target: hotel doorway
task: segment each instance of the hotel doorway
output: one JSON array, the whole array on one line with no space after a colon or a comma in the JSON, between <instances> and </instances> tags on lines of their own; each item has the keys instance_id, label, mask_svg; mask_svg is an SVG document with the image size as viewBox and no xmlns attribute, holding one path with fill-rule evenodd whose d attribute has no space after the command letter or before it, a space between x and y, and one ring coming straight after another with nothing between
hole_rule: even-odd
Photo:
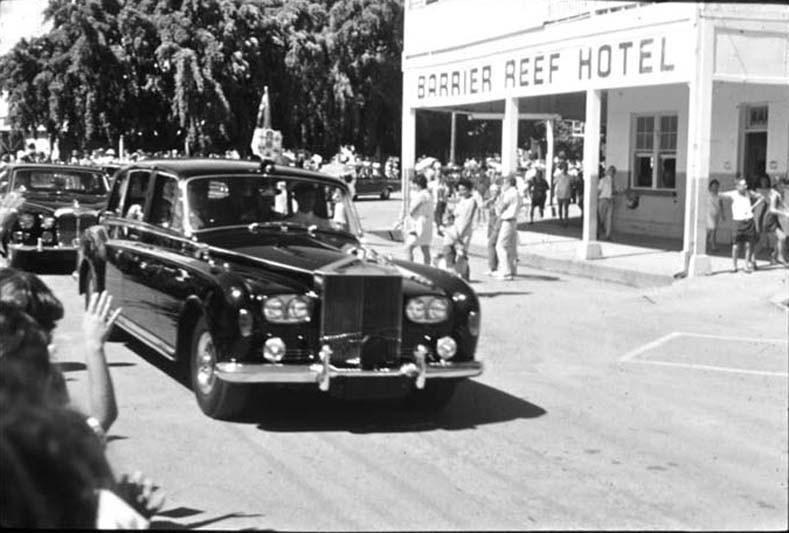
<instances>
[{"instance_id":1,"label":"hotel doorway","mask_svg":"<svg viewBox=\"0 0 789 533\"><path fill-rule=\"evenodd\" d=\"M744 129L742 139L742 164L740 169L750 188L758 187L759 178L766 173L767 145L768 105L746 107L745 114Z\"/></svg>"}]
</instances>

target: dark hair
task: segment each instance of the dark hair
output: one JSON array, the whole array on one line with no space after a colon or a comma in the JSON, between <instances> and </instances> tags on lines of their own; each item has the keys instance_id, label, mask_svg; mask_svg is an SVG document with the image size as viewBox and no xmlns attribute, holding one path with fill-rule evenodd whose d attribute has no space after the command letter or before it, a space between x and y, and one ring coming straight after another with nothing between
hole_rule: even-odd
<instances>
[{"instance_id":1,"label":"dark hair","mask_svg":"<svg viewBox=\"0 0 789 533\"><path fill-rule=\"evenodd\" d=\"M517 179L515 174L511 174L506 177L507 182L512 186L516 186L517 184Z\"/></svg>"},{"instance_id":2,"label":"dark hair","mask_svg":"<svg viewBox=\"0 0 789 533\"><path fill-rule=\"evenodd\" d=\"M48 334L39 324L15 305L0 301L0 406L4 410L19 403L50 405L64 405L69 401L62 374L51 362L48 349Z\"/></svg>"},{"instance_id":3,"label":"dark hair","mask_svg":"<svg viewBox=\"0 0 789 533\"><path fill-rule=\"evenodd\" d=\"M39 277L32 273L5 268L0 270L0 301L14 304L31 316L49 333L54 329L57 321L63 317L64 312L62 303Z\"/></svg>"},{"instance_id":4,"label":"dark hair","mask_svg":"<svg viewBox=\"0 0 789 533\"><path fill-rule=\"evenodd\" d=\"M100 441L79 413L66 408L20 405L15 408L4 412L0 422L0 492L0 526L12 528L74 528L95 529L98 504L98 490L113 487L113 477Z\"/></svg>"},{"instance_id":5,"label":"dark hair","mask_svg":"<svg viewBox=\"0 0 789 533\"><path fill-rule=\"evenodd\" d=\"M427 186L427 179L424 174L419 173L421 174L416 175L413 181L420 189L425 189Z\"/></svg>"},{"instance_id":6,"label":"dark hair","mask_svg":"<svg viewBox=\"0 0 789 533\"><path fill-rule=\"evenodd\" d=\"M713 185L720 185L719 180L713 178L713 179L710 180L708 184L708 188L712 186Z\"/></svg>"},{"instance_id":7,"label":"dark hair","mask_svg":"<svg viewBox=\"0 0 789 533\"><path fill-rule=\"evenodd\" d=\"M458 180L457 185L457 187L462 186L466 188L471 191L473 188L473 186L470 180L466 178L462 178Z\"/></svg>"}]
</instances>

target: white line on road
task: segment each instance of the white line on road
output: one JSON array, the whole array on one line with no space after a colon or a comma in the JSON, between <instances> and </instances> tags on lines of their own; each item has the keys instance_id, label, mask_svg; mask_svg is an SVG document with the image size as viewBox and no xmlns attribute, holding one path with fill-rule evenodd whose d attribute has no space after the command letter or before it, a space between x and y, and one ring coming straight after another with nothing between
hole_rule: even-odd
<instances>
[{"instance_id":1,"label":"white line on road","mask_svg":"<svg viewBox=\"0 0 789 533\"><path fill-rule=\"evenodd\" d=\"M720 335L682 332L674 332L680 335L703 338L709 338L723 340L747 342L770 343L789 343L789 339L777 339L754 337L747 337L725 336Z\"/></svg>"},{"instance_id":2,"label":"white line on road","mask_svg":"<svg viewBox=\"0 0 789 533\"><path fill-rule=\"evenodd\" d=\"M620 358L620 362L624 362L629 361L641 354L654 348L656 348L662 344L683 334L679 332L672 332L651 342L646 344L627 353Z\"/></svg>"},{"instance_id":3,"label":"white line on road","mask_svg":"<svg viewBox=\"0 0 789 533\"><path fill-rule=\"evenodd\" d=\"M733 373L740 373L781 377L789 377L789 373L781 372L753 370L730 367L723 367L699 364L670 362L635 358L642 354L659 346L675 338L684 336L702 338L708 338L729 341L767 343L789 343L787 339L772 339L749 337L742 337L695 333L683 332L672 332L649 343L628 352L620 358L620 362L633 362L657 365L718 371Z\"/></svg>"},{"instance_id":4,"label":"white line on road","mask_svg":"<svg viewBox=\"0 0 789 533\"><path fill-rule=\"evenodd\" d=\"M685 363L678 363L661 361L647 360L636 360L630 362L650 364L662 366L668 366L688 368L709 370L733 373L740 373L771 376L782 377L789 377L789 373L783 372L762 371L728 367L722 367L706 365Z\"/></svg>"}]
</instances>

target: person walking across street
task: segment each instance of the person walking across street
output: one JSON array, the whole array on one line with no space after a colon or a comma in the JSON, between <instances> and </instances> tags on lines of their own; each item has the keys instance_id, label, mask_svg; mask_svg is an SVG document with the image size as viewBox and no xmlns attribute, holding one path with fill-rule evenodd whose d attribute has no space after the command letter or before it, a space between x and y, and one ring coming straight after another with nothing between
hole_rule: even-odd
<instances>
[{"instance_id":1,"label":"person walking across street","mask_svg":"<svg viewBox=\"0 0 789 533\"><path fill-rule=\"evenodd\" d=\"M605 175L600 178L598 186L598 232L602 231L602 239L611 241L612 222L613 216L613 202L614 188L613 181L616 174L616 168L612 165L606 170Z\"/></svg>"},{"instance_id":2,"label":"person walking across street","mask_svg":"<svg viewBox=\"0 0 789 533\"><path fill-rule=\"evenodd\" d=\"M554 193L557 200L559 221L563 227L567 227L568 223L569 205L572 192L572 181L570 176L567 172L567 165L566 161L560 161L558 165L558 169L554 176L553 182L554 186Z\"/></svg>"},{"instance_id":3,"label":"person walking across street","mask_svg":"<svg viewBox=\"0 0 789 533\"><path fill-rule=\"evenodd\" d=\"M496 250L501 271L496 277L503 280L513 280L517 269L517 216L521 207L521 199L516 188L516 179L513 174L503 178L500 198L497 204L497 214L500 221L500 228L496 244Z\"/></svg>"},{"instance_id":4,"label":"person walking across street","mask_svg":"<svg viewBox=\"0 0 789 533\"><path fill-rule=\"evenodd\" d=\"M414 249L419 247L422 253L424 264L430 265L430 247L433 235L433 204L432 197L427 188L427 178L420 174L414 180L416 191L412 199L409 214L410 218L405 239L407 257L409 261L414 262Z\"/></svg>"}]
</instances>

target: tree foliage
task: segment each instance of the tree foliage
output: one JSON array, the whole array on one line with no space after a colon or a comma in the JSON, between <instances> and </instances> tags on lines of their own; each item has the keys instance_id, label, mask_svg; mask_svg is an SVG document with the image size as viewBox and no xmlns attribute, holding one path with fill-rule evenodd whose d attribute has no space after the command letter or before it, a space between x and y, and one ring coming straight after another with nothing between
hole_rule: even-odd
<instances>
[{"instance_id":1,"label":"tree foliage","mask_svg":"<svg viewBox=\"0 0 789 533\"><path fill-rule=\"evenodd\" d=\"M45 16L53 23L49 34L20 42L0 60L0 89L8 92L11 119L18 128L30 130L43 126L51 136L85 147L116 142L122 134L131 148L168 149L189 145L195 152L234 148L247 153L263 86L270 86L273 126L283 131L286 145L325 152L335 151L341 143L350 143L367 152L392 153L397 151L401 90L400 59L402 48L403 0L51 0Z\"/></svg>"}]
</instances>

